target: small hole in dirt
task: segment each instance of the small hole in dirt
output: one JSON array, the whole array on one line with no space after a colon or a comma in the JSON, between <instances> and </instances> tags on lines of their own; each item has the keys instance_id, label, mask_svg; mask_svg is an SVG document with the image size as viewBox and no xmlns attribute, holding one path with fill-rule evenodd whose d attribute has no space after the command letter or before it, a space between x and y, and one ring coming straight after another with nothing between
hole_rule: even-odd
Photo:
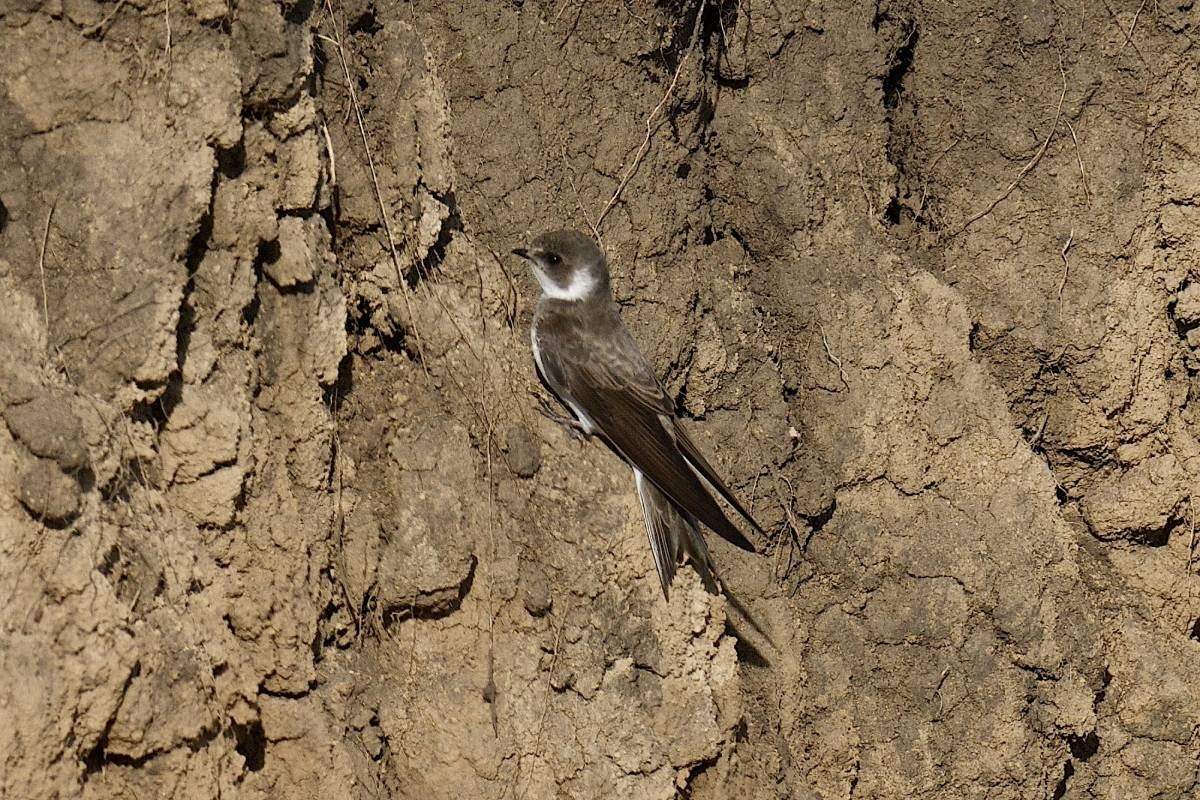
<instances>
[{"instance_id":1,"label":"small hole in dirt","mask_svg":"<svg viewBox=\"0 0 1200 800\"><path fill-rule=\"evenodd\" d=\"M311 0L302 0L289 5L285 3L285 19L290 23L294 25L300 25L307 21L311 15L315 3Z\"/></svg>"},{"instance_id":2,"label":"small hole in dirt","mask_svg":"<svg viewBox=\"0 0 1200 800\"><path fill-rule=\"evenodd\" d=\"M981 326L979 322L972 322L968 337L968 345L969 351L973 352L977 350L979 345L979 336L981 332Z\"/></svg>"},{"instance_id":3,"label":"small hole in dirt","mask_svg":"<svg viewBox=\"0 0 1200 800\"><path fill-rule=\"evenodd\" d=\"M691 167L686 162L679 165L676 170L676 176L681 179L685 179L690 175Z\"/></svg>"},{"instance_id":4,"label":"small hole in dirt","mask_svg":"<svg viewBox=\"0 0 1200 800\"><path fill-rule=\"evenodd\" d=\"M145 400L136 404L131 414L132 418L140 422L150 423L156 431L161 431L182 398L182 379L178 374L174 374L168 380L159 397L153 400ZM153 386L143 386L142 389L153 389Z\"/></svg>"},{"instance_id":5,"label":"small hole in dirt","mask_svg":"<svg viewBox=\"0 0 1200 800\"><path fill-rule=\"evenodd\" d=\"M106 577L109 577L120 560L121 554L120 548L115 543L106 552L97 568L100 573Z\"/></svg>"},{"instance_id":6,"label":"small hole in dirt","mask_svg":"<svg viewBox=\"0 0 1200 800\"><path fill-rule=\"evenodd\" d=\"M369 84L367 80L362 75L357 78L358 87L360 91L364 91L368 88Z\"/></svg>"},{"instance_id":7,"label":"small hole in dirt","mask_svg":"<svg viewBox=\"0 0 1200 800\"><path fill-rule=\"evenodd\" d=\"M348 30L350 34L366 33L372 35L382 30L382 26L378 22L374 10L367 10L354 20L351 24Z\"/></svg>"},{"instance_id":8,"label":"small hole in dirt","mask_svg":"<svg viewBox=\"0 0 1200 800\"><path fill-rule=\"evenodd\" d=\"M254 772L261 770L265 763L266 738L261 722L256 720L248 724L232 724L232 731L236 740L235 750L244 758L247 770Z\"/></svg>"},{"instance_id":9,"label":"small hole in dirt","mask_svg":"<svg viewBox=\"0 0 1200 800\"><path fill-rule=\"evenodd\" d=\"M277 239L269 241L260 242L257 254L257 260L260 265L276 263L281 256L281 247Z\"/></svg>"},{"instance_id":10,"label":"small hole in dirt","mask_svg":"<svg viewBox=\"0 0 1200 800\"><path fill-rule=\"evenodd\" d=\"M900 222L902 207L898 198L892 198L883 213L884 220L890 225L895 225Z\"/></svg>"},{"instance_id":11,"label":"small hole in dirt","mask_svg":"<svg viewBox=\"0 0 1200 800\"><path fill-rule=\"evenodd\" d=\"M3 233L9 218L9 214L7 208L1 199L0 202L0 233Z\"/></svg>"},{"instance_id":12,"label":"small hole in dirt","mask_svg":"<svg viewBox=\"0 0 1200 800\"><path fill-rule=\"evenodd\" d=\"M914 24L910 22L904 44L896 51L889 69L884 77L882 85L883 93L883 104L886 109L894 109L899 103L903 90L903 82L913 63L914 52L919 36L918 30Z\"/></svg>"},{"instance_id":13,"label":"small hole in dirt","mask_svg":"<svg viewBox=\"0 0 1200 800\"><path fill-rule=\"evenodd\" d=\"M1098 751L1100 744L1099 737L1095 731L1091 731L1083 736L1068 736L1067 740L1070 751L1073 757L1081 761L1086 761Z\"/></svg>"},{"instance_id":14,"label":"small hole in dirt","mask_svg":"<svg viewBox=\"0 0 1200 800\"><path fill-rule=\"evenodd\" d=\"M86 774L92 774L101 770L105 763L105 750L106 740L102 740L87 753L83 759Z\"/></svg>"},{"instance_id":15,"label":"small hole in dirt","mask_svg":"<svg viewBox=\"0 0 1200 800\"><path fill-rule=\"evenodd\" d=\"M1065 796L1070 779L1074 773L1074 768L1071 760L1067 760L1064 764L1062 779L1058 783L1052 796L1053 800L1060 800Z\"/></svg>"},{"instance_id":16,"label":"small hole in dirt","mask_svg":"<svg viewBox=\"0 0 1200 800\"><path fill-rule=\"evenodd\" d=\"M1181 514L1170 519L1163 528L1146 530L1135 536L1135 540L1143 544L1153 547L1161 547L1167 545L1173 533L1184 524L1184 519Z\"/></svg>"},{"instance_id":17,"label":"small hole in dirt","mask_svg":"<svg viewBox=\"0 0 1200 800\"><path fill-rule=\"evenodd\" d=\"M758 668L769 668L771 664L764 654L751 642L737 630L736 626L727 621L726 626L734 635L735 651L738 661Z\"/></svg>"},{"instance_id":18,"label":"small hole in dirt","mask_svg":"<svg viewBox=\"0 0 1200 800\"><path fill-rule=\"evenodd\" d=\"M256 321L261 304L260 297L256 294L251 300L249 304L242 309L242 315L243 323L248 327L253 327Z\"/></svg>"},{"instance_id":19,"label":"small hole in dirt","mask_svg":"<svg viewBox=\"0 0 1200 800\"><path fill-rule=\"evenodd\" d=\"M215 679L219 677L228 671L228 663L220 663L212 666L212 675Z\"/></svg>"},{"instance_id":20,"label":"small hole in dirt","mask_svg":"<svg viewBox=\"0 0 1200 800\"><path fill-rule=\"evenodd\" d=\"M323 390L323 400L325 405L332 415L338 413L345 398L353 388L353 366L351 357L344 357L338 367L337 379Z\"/></svg>"},{"instance_id":21,"label":"small hole in dirt","mask_svg":"<svg viewBox=\"0 0 1200 800\"><path fill-rule=\"evenodd\" d=\"M213 227L213 217L211 212L204 215L196 232L192 237L189 243L185 259L189 275L195 272L207 251ZM190 285L189 291L185 292L185 299L190 293Z\"/></svg>"},{"instance_id":22,"label":"small hole in dirt","mask_svg":"<svg viewBox=\"0 0 1200 800\"><path fill-rule=\"evenodd\" d=\"M730 236L734 239L745 253L752 256L753 254L748 242L736 228L730 228L729 231Z\"/></svg>"},{"instance_id":23,"label":"small hole in dirt","mask_svg":"<svg viewBox=\"0 0 1200 800\"><path fill-rule=\"evenodd\" d=\"M716 238L711 224L704 227L703 239L704 245L712 245L715 241Z\"/></svg>"},{"instance_id":24,"label":"small hole in dirt","mask_svg":"<svg viewBox=\"0 0 1200 800\"><path fill-rule=\"evenodd\" d=\"M216 153L219 171L224 178L236 178L244 172L246 156L244 141L240 141L234 146L227 149L217 148Z\"/></svg>"},{"instance_id":25,"label":"small hole in dirt","mask_svg":"<svg viewBox=\"0 0 1200 800\"><path fill-rule=\"evenodd\" d=\"M832 496L827 505L814 515L801 515L809 525L813 535L820 532L823 528L833 517L837 509L837 498Z\"/></svg>"},{"instance_id":26,"label":"small hole in dirt","mask_svg":"<svg viewBox=\"0 0 1200 800\"><path fill-rule=\"evenodd\" d=\"M1189 638L1196 641L1200 641L1200 617L1195 619L1190 627Z\"/></svg>"}]
</instances>

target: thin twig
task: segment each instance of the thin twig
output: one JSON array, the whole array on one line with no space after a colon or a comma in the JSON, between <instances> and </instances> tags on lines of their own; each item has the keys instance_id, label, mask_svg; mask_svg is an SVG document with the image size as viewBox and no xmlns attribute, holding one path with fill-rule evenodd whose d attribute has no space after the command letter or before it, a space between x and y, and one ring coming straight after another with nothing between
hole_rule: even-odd
<instances>
[{"instance_id":1,"label":"thin twig","mask_svg":"<svg viewBox=\"0 0 1200 800\"><path fill-rule=\"evenodd\" d=\"M1189 495L1188 502L1190 521L1190 537L1188 551L1185 566L1185 577L1191 577L1192 573L1192 565L1194 557L1196 544L1196 525L1194 501L1193 497ZM1185 634L1191 634L1194 623L1189 620L1185 620ZM1190 587L1188 593L1190 601L1192 594Z\"/></svg>"},{"instance_id":2,"label":"thin twig","mask_svg":"<svg viewBox=\"0 0 1200 800\"><path fill-rule=\"evenodd\" d=\"M1048 422L1049 414L1047 413L1042 416L1040 424L1034 436L1031 438L1029 443L1030 449L1036 451L1039 446L1046 429Z\"/></svg>"},{"instance_id":3,"label":"thin twig","mask_svg":"<svg viewBox=\"0 0 1200 800\"><path fill-rule=\"evenodd\" d=\"M170 0L164 0L165 6L165 21L166 33L165 56L169 68L171 61L171 51L172 43L170 13L170 8L169 4Z\"/></svg>"},{"instance_id":4,"label":"thin twig","mask_svg":"<svg viewBox=\"0 0 1200 800\"><path fill-rule=\"evenodd\" d=\"M567 155L565 142L562 147L562 158L564 167L568 175L569 182L575 197L577 208L592 232L594 237L599 245L603 248L603 245L597 225L593 223L583 205L582 200L576 182L575 174L570 165Z\"/></svg>"},{"instance_id":5,"label":"thin twig","mask_svg":"<svg viewBox=\"0 0 1200 800\"><path fill-rule=\"evenodd\" d=\"M127 0L120 0L111 12L96 23L81 30L81 35L85 37L89 37L97 33L103 33L103 30L108 24L124 6Z\"/></svg>"},{"instance_id":6,"label":"thin twig","mask_svg":"<svg viewBox=\"0 0 1200 800\"><path fill-rule=\"evenodd\" d=\"M555 641L551 660L547 674L543 705L535 738L533 750L531 754L540 757L547 718L552 701L553 677L560 656L562 635L566 620L565 616L560 618L555 635ZM525 754L523 750L518 756L515 768L499 795L501 799L505 797L511 788L517 799L523 798L528 789L528 785L524 786L518 795L515 786L521 775L521 770Z\"/></svg>"},{"instance_id":7,"label":"thin twig","mask_svg":"<svg viewBox=\"0 0 1200 800\"><path fill-rule=\"evenodd\" d=\"M334 150L328 128L324 121L322 123L322 129L330 162L330 187L336 189L337 184L336 165Z\"/></svg>"},{"instance_id":8,"label":"thin twig","mask_svg":"<svg viewBox=\"0 0 1200 800\"><path fill-rule=\"evenodd\" d=\"M848 382L841 359L836 356L832 351L826 335L822 326L818 326L820 330L822 341L828 360L837 367L841 381L847 390L850 390Z\"/></svg>"},{"instance_id":9,"label":"thin twig","mask_svg":"<svg viewBox=\"0 0 1200 800\"><path fill-rule=\"evenodd\" d=\"M1064 266L1060 283L1058 287L1057 295L1060 315L1062 310L1063 295L1069 272L1068 252L1073 245L1073 228L1072 228L1067 239L1060 252L1060 256L1063 262Z\"/></svg>"},{"instance_id":10,"label":"thin twig","mask_svg":"<svg viewBox=\"0 0 1200 800\"><path fill-rule=\"evenodd\" d=\"M416 331L416 318L412 308L408 283L404 276L391 227L388 213L382 195L361 108L358 102L353 79L351 75L337 28L336 17L330 0L324 0L336 38L318 36L333 44L344 73L348 93L363 143L364 150L389 248L390 255L412 328L422 367L428 379L428 367L425 363L424 348Z\"/></svg>"},{"instance_id":11,"label":"thin twig","mask_svg":"<svg viewBox=\"0 0 1200 800\"><path fill-rule=\"evenodd\" d=\"M1190 523L1190 537L1189 546L1185 568L1185 571L1190 575L1195 552L1196 536L1196 524L1194 502L1193 498L1189 496L1188 500Z\"/></svg>"},{"instance_id":12,"label":"thin twig","mask_svg":"<svg viewBox=\"0 0 1200 800\"><path fill-rule=\"evenodd\" d=\"M52 218L56 206L57 198L52 202L47 214L41 245L38 262L41 284L44 323L46 330L47 342L49 346L50 334L50 328L48 310L48 298L45 265L45 259Z\"/></svg>"},{"instance_id":13,"label":"thin twig","mask_svg":"<svg viewBox=\"0 0 1200 800\"><path fill-rule=\"evenodd\" d=\"M856 157L858 172L858 176L860 180L860 184L867 206L869 220L875 220L875 207L866 184L864 172L864 165L861 159Z\"/></svg>"},{"instance_id":14,"label":"thin twig","mask_svg":"<svg viewBox=\"0 0 1200 800\"><path fill-rule=\"evenodd\" d=\"M925 176L922 182L922 190L921 199L918 206L918 213L923 212L926 204L929 176L936 165L960 143L963 137L960 134L930 162L924 169Z\"/></svg>"},{"instance_id":15,"label":"thin twig","mask_svg":"<svg viewBox=\"0 0 1200 800\"><path fill-rule=\"evenodd\" d=\"M1118 52L1119 56L1127 46L1132 43L1132 37L1140 16L1146 5L1149 0L1143 0L1136 13L1129 29L1125 36L1125 40Z\"/></svg>"},{"instance_id":16,"label":"thin twig","mask_svg":"<svg viewBox=\"0 0 1200 800\"><path fill-rule=\"evenodd\" d=\"M665 93L645 120L645 135L631 164L627 169L613 194L597 218L595 227L598 231L607 215L617 202L648 150L652 139L654 128L654 120L670 99L682 71L698 42L700 25L706 9L707 0L703 0L698 11L688 49L678 65Z\"/></svg>"},{"instance_id":17,"label":"thin twig","mask_svg":"<svg viewBox=\"0 0 1200 800\"><path fill-rule=\"evenodd\" d=\"M1100 0L1111 19L1123 36L1126 34L1120 20L1111 6L1106 0ZM1127 41L1132 47L1139 60L1149 69L1149 65L1136 43L1130 37Z\"/></svg>"},{"instance_id":18,"label":"thin twig","mask_svg":"<svg viewBox=\"0 0 1200 800\"><path fill-rule=\"evenodd\" d=\"M1054 136L1061 118L1062 108L1067 90L1067 79L1060 54L1059 64L1063 84L1054 119L1051 129L1045 140L1035 154L1025 165L1005 190L989 203L987 207L976 213L963 223L952 236L956 236L966 231L969 226L991 213L999 204L1005 200L1020 183L1023 178L1040 162Z\"/></svg>"},{"instance_id":19,"label":"thin twig","mask_svg":"<svg viewBox=\"0 0 1200 800\"><path fill-rule=\"evenodd\" d=\"M793 513L791 500L785 499L779 487L779 480L787 480L781 477L772 483L777 500L785 515L786 524L790 534L789 539L790 546L788 556L788 563L781 574L778 569L778 552L775 562L772 567L772 572L776 580L785 579L790 574L795 550L799 545L799 534L800 524ZM791 487L789 483L789 492L791 492ZM779 553L783 552L781 547Z\"/></svg>"},{"instance_id":20,"label":"thin twig","mask_svg":"<svg viewBox=\"0 0 1200 800\"><path fill-rule=\"evenodd\" d=\"M1063 119L1070 133L1074 144L1084 190L1086 202L1090 205L1091 201L1090 191L1085 168L1081 153L1081 149L1074 129L1069 119Z\"/></svg>"},{"instance_id":21,"label":"thin twig","mask_svg":"<svg viewBox=\"0 0 1200 800\"><path fill-rule=\"evenodd\" d=\"M757 473L750 492L749 509L752 516L755 509L757 491L760 479L763 473L763 468L760 468Z\"/></svg>"}]
</instances>

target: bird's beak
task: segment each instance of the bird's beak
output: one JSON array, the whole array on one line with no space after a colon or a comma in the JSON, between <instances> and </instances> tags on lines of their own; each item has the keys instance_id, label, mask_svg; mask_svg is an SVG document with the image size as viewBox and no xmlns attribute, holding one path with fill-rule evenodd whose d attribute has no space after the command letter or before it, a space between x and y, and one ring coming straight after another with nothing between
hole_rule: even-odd
<instances>
[{"instance_id":1,"label":"bird's beak","mask_svg":"<svg viewBox=\"0 0 1200 800\"><path fill-rule=\"evenodd\" d=\"M512 253L524 259L529 260L530 256L528 250L524 248L516 248L512 250Z\"/></svg>"}]
</instances>

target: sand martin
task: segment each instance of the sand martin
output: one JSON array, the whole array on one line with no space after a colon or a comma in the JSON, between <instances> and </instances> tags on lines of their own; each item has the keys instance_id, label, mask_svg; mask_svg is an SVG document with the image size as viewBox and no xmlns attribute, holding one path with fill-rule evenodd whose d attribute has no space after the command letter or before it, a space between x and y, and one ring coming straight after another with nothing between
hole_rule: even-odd
<instances>
[{"instance_id":1,"label":"sand martin","mask_svg":"<svg viewBox=\"0 0 1200 800\"><path fill-rule=\"evenodd\" d=\"M553 231L537 237L529 246L512 251L529 262L542 291L531 328L532 348L538 374L550 390L574 415L569 424L585 434L598 436L632 468L655 564L665 598L679 561L686 555L709 590L716 592L719 578L698 527L698 521L739 547L754 553L754 546L728 519L709 491L719 493L760 535L763 531L700 452L681 426L673 403L620 318L618 307L612 300L608 268L604 254L590 238L573 231Z\"/></svg>"}]
</instances>

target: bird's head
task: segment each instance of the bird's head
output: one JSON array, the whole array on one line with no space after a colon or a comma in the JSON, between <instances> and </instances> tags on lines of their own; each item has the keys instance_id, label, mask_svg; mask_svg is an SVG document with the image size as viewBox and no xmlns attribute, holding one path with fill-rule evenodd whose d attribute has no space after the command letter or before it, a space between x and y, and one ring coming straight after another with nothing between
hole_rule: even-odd
<instances>
[{"instance_id":1,"label":"bird's head","mask_svg":"<svg viewBox=\"0 0 1200 800\"><path fill-rule=\"evenodd\" d=\"M604 254L591 238L574 231L561 230L544 233L535 238L527 248L518 248L512 251L529 262L545 297L571 302L610 298L610 287L608 269Z\"/></svg>"}]
</instances>

